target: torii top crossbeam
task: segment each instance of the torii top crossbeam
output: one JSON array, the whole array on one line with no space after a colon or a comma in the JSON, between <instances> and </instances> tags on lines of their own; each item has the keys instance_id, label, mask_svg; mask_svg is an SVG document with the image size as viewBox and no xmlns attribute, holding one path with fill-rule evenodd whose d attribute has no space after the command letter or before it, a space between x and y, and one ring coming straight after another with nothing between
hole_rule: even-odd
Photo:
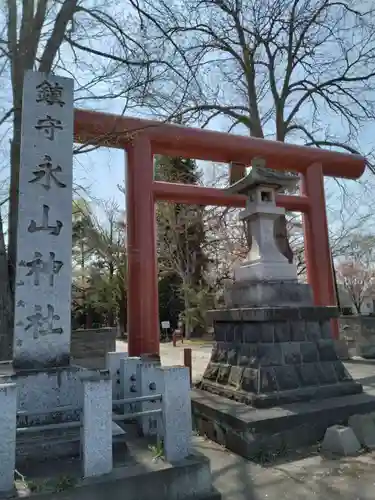
<instances>
[{"instance_id":1,"label":"torii top crossbeam","mask_svg":"<svg viewBox=\"0 0 375 500\"><path fill-rule=\"evenodd\" d=\"M258 156L266 160L267 167L277 170L286 170L295 171L303 174L311 164L318 163L322 165L324 175L329 176L352 179L358 178L363 174L365 167L365 161L362 156L342 153L315 148L310 148L274 141L182 126L155 121L77 109L75 113L75 142L83 143L93 141L103 146L127 149L131 141L131 137L134 133L145 135L150 139L152 154L161 154L228 163L235 162L249 165L253 157Z\"/></svg>"}]
</instances>

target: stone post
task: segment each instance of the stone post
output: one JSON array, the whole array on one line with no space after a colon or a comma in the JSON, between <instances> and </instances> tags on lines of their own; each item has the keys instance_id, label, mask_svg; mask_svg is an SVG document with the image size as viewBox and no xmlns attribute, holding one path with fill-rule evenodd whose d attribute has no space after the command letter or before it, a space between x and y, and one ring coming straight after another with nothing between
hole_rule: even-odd
<instances>
[{"instance_id":1,"label":"stone post","mask_svg":"<svg viewBox=\"0 0 375 500\"><path fill-rule=\"evenodd\" d=\"M97 476L111 472L113 467L112 448L112 382L108 369L103 371L82 373L81 377L83 384L83 426L82 433L83 441L82 446L84 477Z\"/></svg>"},{"instance_id":2,"label":"stone post","mask_svg":"<svg viewBox=\"0 0 375 500\"><path fill-rule=\"evenodd\" d=\"M5 383L0 385L0 465L0 497L13 493L14 485L15 456L16 454L16 432L17 410L17 387L15 383Z\"/></svg>"},{"instance_id":3,"label":"stone post","mask_svg":"<svg viewBox=\"0 0 375 500\"><path fill-rule=\"evenodd\" d=\"M141 361L139 357L128 357L121 360L120 363L120 377L122 381L123 395L124 398L132 398L141 396L141 392L139 370L139 366L141 365ZM139 404L133 403L123 406L123 412L126 413L136 412L139 408Z\"/></svg>"},{"instance_id":4,"label":"stone post","mask_svg":"<svg viewBox=\"0 0 375 500\"><path fill-rule=\"evenodd\" d=\"M112 390L113 400L123 399L123 381L120 375L120 370L121 360L127 358L129 355L125 352L106 352L106 369L109 370L112 381Z\"/></svg>"},{"instance_id":5,"label":"stone post","mask_svg":"<svg viewBox=\"0 0 375 500\"><path fill-rule=\"evenodd\" d=\"M142 396L146 396L154 394L162 394L163 386L162 374L158 368L160 367L154 363L143 362L138 366L138 370L140 382L140 391ZM140 425L143 436L157 435L162 437L163 433L162 415L147 415L140 418ZM162 405L160 400L150 401L140 403L140 410L143 411L161 409Z\"/></svg>"},{"instance_id":6,"label":"stone post","mask_svg":"<svg viewBox=\"0 0 375 500\"><path fill-rule=\"evenodd\" d=\"M171 367L165 368L161 367L156 369L160 372L163 399L162 401L163 417L164 439L164 455L167 461L171 462L175 462L183 459L189 455L191 451L192 423L190 389L190 378L188 368L182 367Z\"/></svg>"},{"instance_id":7,"label":"stone post","mask_svg":"<svg viewBox=\"0 0 375 500\"><path fill-rule=\"evenodd\" d=\"M25 74L23 94L21 157L20 161L15 302L13 363L15 368L38 369L68 365L70 357L71 317L71 293L72 215L72 162L73 140L73 80L28 70Z\"/></svg>"}]
</instances>

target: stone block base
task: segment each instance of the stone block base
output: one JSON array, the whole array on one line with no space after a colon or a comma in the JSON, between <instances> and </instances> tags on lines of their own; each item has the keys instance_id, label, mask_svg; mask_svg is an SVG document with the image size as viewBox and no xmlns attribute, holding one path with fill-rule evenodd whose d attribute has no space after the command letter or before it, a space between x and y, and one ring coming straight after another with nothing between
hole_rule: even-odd
<instances>
[{"instance_id":1,"label":"stone block base","mask_svg":"<svg viewBox=\"0 0 375 500\"><path fill-rule=\"evenodd\" d=\"M362 387L359 383L352 381L345 382L338 385L336 383L322 386L314 387L297 388L288 390L284 390L277 392L277 382L274 378L275 390L273 394L264 394L248 393L244 391L227 388L222 388L219 384L204 382L200 383L200 388L214 394L217 394L239 402L259 408L269 408L290 403L316 400L333 397L357 394L362 392ZM256 376L260 379L269 378L271 374L267 373L265 377L262 373L265 370L260 369ZM285 375L282 375L281 379L285 379ZM262 387L260 390L264 390Z\"/></svg>"},{"instance_id":2,"label":"stone block base","mask_svg":"<svg viewBox=\"0 0 375 500\"><path fill-rule=\"evenodd\" d=\"M315 444L322 440L328 427L335 425L346 425L351 415L369 413L375 409L375 396L364 393L301 403L295 403L267 409L256 409L221 396L196 389L192 391L192 408L194 427L203 435L234 452L250 460L256 460L268 453L277 454Z\"/></svg>"},{"instance_id":3,"label":"stone block base","mask_svg":"<svg viewBox=\"0 0 375 500\"><path fill-rule=\"evenodd\" d=\"M35 412L35 414L29 416L27 420L28 424L45 423L55 423L59 421L76 420L80 413L78 410L47 413L43 415L43 410L47 410L61 406L70 406L78 408L82 408L82 396L83 398L82 383L79 376L83 369L76 367L67 367L69 368L55 369L32 373L26 373L20 372L16 373L15 378L19 392L19 403L18 408L20 411ZM23 425L23 418L19 416L19 425Z\"/></svg>"},{"instance_id":4,"label":"stone block base","mask_svg":"<svg viewBox=\"0 0 375 500\"><path fill-rule=\"evenodd\" d=\"M77 363L84 359L104 358L108 352L112 352L116 350L116 344L117 328L99 328L97 329L80 329L72 331L71 342L71 355L73 360L77 361Z\"/></svg>"},{"instance_id":5,"label":"stone block base","mask_svg":"<svg viewBox=\"0 0 375 500\"><path fill-rule=\"evenodd\" d=\"M220 310L212 312L214 319L214 336L216 343L213 348L211 358L200 384L201 389L260 408L270 407L300 401L305 401L359 393L363 390L361 385L353 380L338 357L331 332L331 317L337 313L336 308L310 307L275 307L273 308L251 308Z\"/></svg>"},{"instance_id":6,"label":"stone block base","mask_svg":"<svg viewBox=\"0 0 375 500\"><path fill-rule=\"evenodd\" d=\"M230 308L245 307L254 307L266 305L270 307L293 306L311 306L313 303L312 291L309 285L291 281L287 282L259 282L238 281L226 284L225 291L225 300L226 306Z\"/></svg>"},{"instance_id":7,"label":"stone block base","mask_svg":"<svg viewBox=\"0 0 375 500\"><path fill-rule=\"evenodd\" d=\"M41 371L14 371L10 365L2 365L0 368L0 379L7 381L11 381L17 383L18 397L18 410L17 425L21 427L29 425L55 423L62 421L77 420L80 414L79 410L48 411L59 407L64 407L69 406L75 408L82 408L83 397L82 384L80 377L81 368L73 366L62 368L48 369Z\"/></svg>"},{"instance_id":8,"label":"stone block base","mask_svg":"<svg viewBox=\"0 0 375 500\"><path fill-rule=\"evenodd\" d=\"M80 456L81 448L80 428L76 429L65 429L49 431L41 431L17 436L16 459L16 466L21 469L31 461L36 462L48 460L60 459L68 457L71 458L76 458Z\"/></svg>"}]
</instances>

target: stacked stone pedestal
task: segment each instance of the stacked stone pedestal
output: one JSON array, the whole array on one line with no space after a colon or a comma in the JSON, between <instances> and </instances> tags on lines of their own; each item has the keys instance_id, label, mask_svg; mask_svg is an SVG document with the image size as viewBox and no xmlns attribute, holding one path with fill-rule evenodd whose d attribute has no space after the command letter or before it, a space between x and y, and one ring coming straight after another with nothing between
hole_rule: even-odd
<instances>
[{"instance_id":1,"label":"stacked stone pedestal","mask_svg":"<svg viewBox=\"0 0 375 500\"><path fill-rule=\"evenodd\" d=\"M204 374L201 384L201 389L259 408L265 408L300 401L334 397L362 392L361 385L353 381L343 364L338 358L332 338L330 319L338 314L335 307L280 307L228 309L213 312L215 344L210 362Z\"/></svg>"},{"instance_id":2,"label":"stacked stone pedestal","mask_svg":"<svg viewBox=\"0 0 375 500\"><path fill-rule=\"evenodd\" d=\"M193 413L195 424L199 431L235 452L250 459L266 451L279 455L280 451L316 443L322 439L327 428L332 425L346 423L348 418L355 413L365 413L375 409L375 398L362 393L362 386L353 380L338 357L332 335L331 324L338 311L335 307L318 307L313 305L312 291L309 285L298 283L296 266L282 250L275 237L275 224L286 212L276 204L276 192L292 188L296 178L267 170L263 161L253 160L251 173L228 188L228 192L247 195L246 209L241 213L249 252L246 261L234 268L234 281L227 283L224 292L226 309L210 312L214 327L215 343L210 361L193 399ZM285 229L283 238L287 244L286 223L284 219Z\"/></svg>"},{"instance_id":3,"label":"stacked stone pedestal","mask_svg":"<svg viewBox=\"0 0 375 500\"><path fill-rule=\"evenodd\" d=\"M375 398L363 393L361 383L354 381L337 355L332 334L331 323L339 311L334 307L313 307L310 286L295 282L233 282L227 286L226 295L227 309L211 311L214 328L215 342L210 360L200 384L193 394L192 406L195 427L210 439L249 459L268 453L272 455L316 443L322 439L327 428L336 424L345 424L351 415L375 410ZM261 303L266 299L270 306L264 308Z\"/></svg>"}]
</instances>

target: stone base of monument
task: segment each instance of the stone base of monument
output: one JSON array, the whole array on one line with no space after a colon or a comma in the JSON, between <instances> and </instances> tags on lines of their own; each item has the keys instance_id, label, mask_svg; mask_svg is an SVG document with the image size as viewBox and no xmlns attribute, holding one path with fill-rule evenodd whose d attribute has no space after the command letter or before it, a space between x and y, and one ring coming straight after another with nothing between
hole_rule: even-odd
<instances>
[{"instance_id":1,"label":"stone base of monument","mask_svg":"<svg viewBox=\"0 0 375 500\"><path fill-rule=\"evenodd\" d=\"M14 370L10 363L0 363L0 377L3 381L16 382L18 391L17 429L26 429L17 435L16 458L17 467L30 460L43 461L49 459L80 456L81 450L81 428L62 428L57 425L52 431L35 427L66 422L80 421L83 401L83 392L81 376L87 370L78 366L71 366L38 370ZM119 448L124 452L126 450L125 433L118 425L112 422L113 444L114 449ZM28 427L34 427L36 432L27 433Z\"/></svg>"},{"instance_id":2,"label":"stone base of monument","mask_svg":"<svg viewBox=\"0 0 375 500\"><path fill-rule=\"evenodd\" d=\"M236 282L249 280L254 281L267 282L272 281L276 275L279 281L290 281L295 279L296 274L294 265L290 264L286 259L281 257L278 261L273 259L268 261L265 259L244 262L239 266L234 268L234 278Z\"/></svg>"},{"instance_id":3,"label":"stone base of monument","mask_svg":"<svg viewBox=\"0 0 375 500\"><path fill-rule=\"evenodd\" d=\"M54 423L75 420L79 417L78 409L82 407L82 382L80 378L83 368L76 366L71 366L38 370L14 370L11 363L0 363L0 377L3 381L16 382L18 393L18 409L17 426ZM59 407L63 410L50 412L50 410Z\"/></svg>"},{"instance_id":4,"label":"stone base of monument","mask_svg":"<svg viewBox=\"0 0 375 500\"><path fill-rule=\"evenodd\" d=\"M199 431L245 457L251 458L265 447L277 450L283 443L292 447L314 443L323 438L325 430L331 425L343 423L354 413L366 413L375 409L375 398L362 393L362 386L351 377L338 357L331 333L331 318L338 314L335 307L260 307L218 310L211 312L214 322L215 343L210 360L203 377L194 393L192 402L195 424Z\"/></svg>"},{"instance_id":5,"label":"stone base of monument","mask_svg":"<svg viewBox=\"0 0 375 500\"><path fill-rule=\"evenodd\" d=\"M40 424L45 424L64 421L75 420L80 416L74 408L80 408L82 404L82 383L80 376L82 369L76 366L69 366L62 368L53 368L40 371L15 371L13 378L17 383L19 398L19 408L20 414L18 424L22 425L26 423L22 416L22 411L27 412L27 425ZM47 413L43 414L43 410L48 410L59 407L71 407L72 409L67 409L59 412Z\"/></svg>"}]
</instances>

